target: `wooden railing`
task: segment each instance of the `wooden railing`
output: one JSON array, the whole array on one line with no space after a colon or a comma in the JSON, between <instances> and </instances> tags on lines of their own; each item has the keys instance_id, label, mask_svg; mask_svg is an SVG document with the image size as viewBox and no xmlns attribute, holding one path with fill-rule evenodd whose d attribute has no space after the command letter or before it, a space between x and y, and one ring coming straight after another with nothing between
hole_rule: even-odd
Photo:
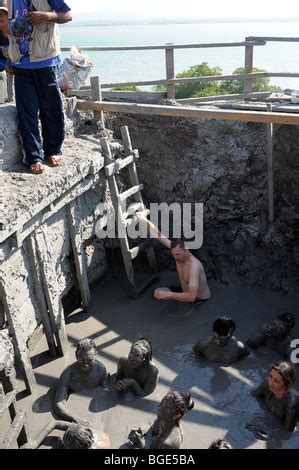
<instances>
[{"instance_id":1,"label":"wooden railing","mask_svg":"<svg viewBox=\"0 0 299 470\"><path fill-rule=\"evenodd\" d=\"M253 96L262 97L265 93L252 93L252 85L255 78L262 77L284 77L288 78L299 77L299 73L279 72L262 72L256 73L252 72L253 68L253 55L254 47L259 46L265 46L269 41L286 42L299 42L299 38L273 37L252 37L246 37L244 42L217 43L201 44L178 44L168 43L164 45L132 46L108 46L98 47L94 46L80 47L80 51L115 51L158 50L165 50L165 70L166 74L165 78L157 80L129 81L125 82L105 83L101 84L102 89L107 89L115 87L132 86L166 85L166 97L170 99L175 99L175 84L203 83L204 82L230 80L243 80L244 83L243 94L235 95L221 95L210 97L202 97L190 98L178 101L186 102L211 101L217 99L231 99L242 98L247 99ZM192 48L196 49L205 48L226 48L229 47L245 47L244 68L244 73L240 74L209 76L205 76L182 78L175 78L175 70L174 51L177 49L187 49ZM86 97L91 96L90 88L85 87L84 96ZM62 51L67 51L71 48L63 47ZM123 92L124 96L130 94L130 92ZM82 97L82 93L77 94Z\"/></svg>"}]
</instances>

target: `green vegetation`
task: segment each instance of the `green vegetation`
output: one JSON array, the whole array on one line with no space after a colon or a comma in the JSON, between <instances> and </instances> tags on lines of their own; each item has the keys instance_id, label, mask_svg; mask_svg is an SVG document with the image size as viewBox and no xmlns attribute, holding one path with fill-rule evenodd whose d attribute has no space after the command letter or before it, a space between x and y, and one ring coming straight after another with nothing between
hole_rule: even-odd
<instances>
[{"instance_id":1,"label":"green vegetation","mask_svg":"<svg viewBox=\"0 0 299 470\"><path fill-rule=\"evenodd\" d=\"M198 97L213 96L229 94L238 94L242 93L244 84L243 80L226 80L224 81L198 82L187 84L175 84L175 90L176 98L180 99L192 97ZM175 78L182 78L206 76L213 76L222 75L222 69L219 67L210 67L207 62L201 62L203 63L192 66L187 70L177 74ZM253 82L252 92L263 92L267 91L272 92L277 92L282 91L280 87L271 84L269 78L265 77L258 77ZM240 74L244 73L244 67L238 67L232 74ZM154 91L165 91L167 87L159 85L154 87ZM253 72L265 72L265 69L253 68Z\"/></svg>"}]
</instances>

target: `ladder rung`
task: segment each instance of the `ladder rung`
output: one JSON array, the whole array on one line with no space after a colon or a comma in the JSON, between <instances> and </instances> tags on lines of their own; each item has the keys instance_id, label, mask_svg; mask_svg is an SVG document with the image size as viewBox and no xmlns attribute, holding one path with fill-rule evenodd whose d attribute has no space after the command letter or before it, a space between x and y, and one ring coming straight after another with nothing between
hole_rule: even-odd
<instances>
[{"instance_id":1,"label":"ladder rung","mask_svg":"<svg viewBox=\"0 0 299 470\"><path fill-rule=\"evenodd\" d=\"M118 196L118 199L121 201L123 201L128 198L134 194L135 194L143 189L143 184L139 184L132 187L122 193L121 192Z\"/></svg>"},{"instance_id":2,"label":"ladder rung","mask_svg":"<svg viewBox=\"0 0 299 470\"><path fill-rule=\"evenodd\" d=\"M16 397L16 390L14 390L6 394L0 405L0 419L8 409L8 408L12 403Z\"/></svg>"},{"instance_id":3,"label":"ladder rung","mask_svg":"<svg viewBox=\"0 0 299 470\"><path fill-rule=\"evenodd\" d=\"M7 433L5 438L0 446L1 449L6 449L10 448L11 444L16 441L20 433L22 428L24 425L26 417L25 412L21 411L19 411L13 421Z\"/></svg>"},{"instance_id":4,"label":"ladder rung","mask_svg":"<svg viewBox=\"0 0 299 470\"><path fill-rule=\"evenodd\" d=\"M146 238L137 246L129 250L131 260L135 259L138 256L140 252L141 251L147 247L150 246L153 240L150 238Z\"/></svg>"},{"instance_id":5,"label":"ladder rung","mask_svg":"<svg viewBox=\"0 0 299 470\"><path fill-rule=\"evenodd\" d=\"M123 159L120 158L118 159L113 163L111 163L105 167L106 176L109 177L113 176L116 173L128 165L134 162L134 155L129 155L129 156Z\"/></svg>"}]
</instances>

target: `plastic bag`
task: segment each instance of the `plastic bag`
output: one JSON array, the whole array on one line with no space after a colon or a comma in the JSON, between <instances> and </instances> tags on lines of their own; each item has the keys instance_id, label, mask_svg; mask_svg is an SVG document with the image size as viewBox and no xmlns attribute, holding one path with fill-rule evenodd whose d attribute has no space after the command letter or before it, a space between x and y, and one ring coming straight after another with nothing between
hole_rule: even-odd
<instances>
[{"instance_id":1,"label":"plastic bag","mask_svg":"<svg viewBox=\"0 0 299 470\"><path fill-rule=\"evenodd\" d=\"M88 59L86 55L81 53L75 46L72 46L70 52L70 58L66 58L63 62L59 68L58 73L58 83L62 92L70 89L77 90L84 85L90 73L93 63Z\"/></svg>"}]
</instances>

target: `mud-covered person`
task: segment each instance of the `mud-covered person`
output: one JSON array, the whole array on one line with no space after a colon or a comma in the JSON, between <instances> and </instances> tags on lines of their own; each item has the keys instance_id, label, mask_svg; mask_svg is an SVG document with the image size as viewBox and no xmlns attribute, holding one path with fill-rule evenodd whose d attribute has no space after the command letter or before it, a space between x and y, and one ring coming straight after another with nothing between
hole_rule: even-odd
<instances>
[{"instance_id":1,"label":"mud-covered person","mask_svg":"<svg viewBox=\"0 0 299 470\"><path fill-rule=\"evenodd\" d=\"M223 315L216 319L213 324L213 335L207 338L200 338L196 344L192 347L195 353L202 356L207 360L214 363L221 363L227 365L232 364L241 358L250 355L250 350L241 341L237 340L233 334L236 328L236 325L234 321L231 317Z\"/></svg>"},{"instance_id":2,"label":"mud-covered person","mask_svg":"<svg viewBox=\"0 0 299 470\"><path fill-rule=\"evenodd\" d=\"M64 118L61 93L57 81L57 67L61 64L58 24L63 24L72 20L70 9L63 0L7 0L10 36L8 53L14 73L15 95L19 129L22 141L24 153L24 163L28 166L33 174L43 173L45 160L52 167L60 165L62 160L62 146L64 139ZM42 140L39 130L39 118L41 123L42 133Z\"/></svg>"},{"instance_id":3,"label":"mud-covered person","mask_svg":"<svg viewBox=\"0 0 299 470\"><path fill-rule=\"evenodd\" d=\"M271 324L263 324L253 336L246 341L246 344L251 348L256 349L263 345L266 346L282 355L285 359L289 361L292 350L291 346L292 338L290 337L290 333L295 324L295 320L294 315L288 312L284 312L286 313L278 314Z\"/></svg>"},{"instance_id":4,"label":"mud-covered person","mask_svg":"<svg viewBox=\"0 0 299 470\"><path fill-rule=\"evenodd\" d=\"M59 379L57 386L54 402L54 409L57 414L65 420L76 422L82 422L83 420L74 413L69 410L67 406L67 400L70 394L78 392L82 390L95 388L99 386L106 386L107 382L107 371L105 365L96 359L96 345L91 339L87 338L79 342L76 349L76 356L77 362L67 367Z\"/></svg>"},{"instance_id":5,"label":"mud-covered person","mask_svg":"<svg viewBox=\"0 0 299 470\"><path fill-rule=\"evenodd\" d=\"M117 367L117 371L115 379L115 389L118 394L125 392L130 392L137 396L144 397L152 393L156 388L158 381L158 369L152 361L152 349L150 341L145 338L141 338L132 345L127 358L124 357L119 359Z\"/></svg>"},{"instance_id":6,"label":"mud-covered person","mask_svg":"<svg viewBox=\"0 0 299 470\"><path fill-rule=\"evenodd\" d=\"M173 390L170 390L164 397L159 405L157 412L157 419L145 434L141 429L131 430L128 437L129 441L138 448L163 449L180 449L183 442L183 432L180 423L180 421L185 414L194 407L194 403L189 394Z\"/></svg>"},{"instance_id":7,"label":"mud-covered person","mask_svg":"<svg viewBox=\"0 0 299 470\"><path fill-rule=\"evenodd\" d=\"M160 287L154 290L154 298L157 300L173 300L181 302L195 302L201 300L208 300L211 296L205 272L202 263L185 248L184 242L180 239L176 239L172 241L165 237L155 225L147 219L143 212L137 212L136 215L140 223L146 224L152 236L158 239L161 244L170 249L171 255L175 261L176 265L176 269L179 279L181 288Z\"/></svg>"},{"instance_id":8,"label":"mud-covered person","mask_svg":"<svg viewBox=\"0 0 299 470\"><path fill-rule=\"evenodd\" d=\"M262 399L265 405L275 416L284 421L285 427L288 432L292 432L295 428L298 417L297 402L293 389L295 381L295 370L293 365L288 362L282 361L276 363L271 366L268 378L257 387L250 392L252 396Z\"/></svg>"},{"instance_id":9,"label":"mud-covered person","mask_svg":"<svg viewBox=\"0 0 299 470\"><path fill-rule=\"evenodd\" d=\"M45 439L55 430L60 430L65 431L63 437L59 441L58 445L54 448L79 449L99 449L110 448L111 444L109 436L105 433L93 429L87 425L82 423L78 424L73 424L67 421L53 420L45 426L35 438L30 440L27 444L23 445L20 449L36 449L40 447Z\"/></svg>"}]
</instances>

